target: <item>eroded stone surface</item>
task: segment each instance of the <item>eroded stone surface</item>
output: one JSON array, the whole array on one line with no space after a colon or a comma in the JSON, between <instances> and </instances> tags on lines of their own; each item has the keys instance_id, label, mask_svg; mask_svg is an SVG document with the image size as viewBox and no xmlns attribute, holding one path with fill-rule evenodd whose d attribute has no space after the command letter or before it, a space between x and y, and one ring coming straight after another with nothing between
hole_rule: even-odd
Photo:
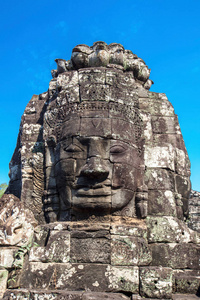
<instances>
[{"instance_id":1,"label":"eroded stone surface","mask_svg":"<svg viewBox=\"0 0 200 300\"><path fill-rule=\"evenodd\" d=\"M195 294L199 291L200 285L200 270L198 269L196 270L174 270L173 274L174 280L174 284L173 288L174 292L178 293L182 293Z\"/></svg>"},{"instance_id":2,"label":"eroded stone surface","mask_svg":"<svg viewBox=\"0 0 200 300\"><path fill-rule=\"evenodd\" d=\"M198 233L188 228L184 222L177 219L177 218L165 216L163 217L148 217L147 219L148 233L148 239L150 243L155 242L153 243L162 242L176 242L180 243L180 242L184 243L195 242L199 243L199 239L200 237Z\"/></svg>"},{"instance_id":3,"label":"eroded stone surface","mask_svg":"<svg viewBox=\"0 0 200 300\"><path fill-rule=\"evenodd\" d=\"M37 222L34 217L32 211L25 209L23 205L18 198L13 195L4 194L1 199L0 214L0 242L1 246L12 246L16 245L19 246L23 246L28 245L31 241L33 236L34 228L37 224Z\"/></svg>"},{"instance_id":4,"label":"eroded stone surface","mask_svg":"<svg viewBox=\"0 0 200 300\"><path fill-rule=\"evenodd\" d=\"M87 292L59 291L58 290L46 291L41 290L39 291L30 290L22 289L21 291L17 290L7 291L2 299L6 300L10 300L14 299L21 300L28 299L33 300L31 299L50 300L81 300L98 300L102 299L113 300L126 300L130 299L130 298L120 293L109 293L91 292Z\"/></svg>"},{"instance_id":5,"label":"eroded stone surface","mask_svg":"<svg viewBox=\"0 0 200 300\"><path fill-rule=\"evenodd\" d=\"M48 289L46 290L54 289L77 290L85 290L89 289L92 291L99 291L103 292L120 291L123 289L124 291L133 293L138 291L139 276L138 267L125 268L127 267L116 267L108 265L98 264L69 264L71 263L65 264L45 263L32 262L24 270L19 284L23 288Z\"/></svg>"},{"instance_id":6,"label":"eroded stone surface","mask_svg":"<svg viewBox=\"0 0 200 300\"><path fill-rule=\"evenodd\" d=\"M111 237L112 238L111 247L111 264L114 265L122 265L126 266L127 265L140 266L149 265L152 259L150 250L148 244L146 240L142 238L116 235Z\"/></svg>"},{"instance_id":7,"label":"eroded stone surface","mask_svg":"<svg viewBox=\"0 0 200 300\"><path fill-rule=\"evenodd\" d=\"M0 268L0 298L2 298L7 286L8 272L7 270L1 267Z\"/></svg>"},{"instance_id":8,"label":"eroded stone surface","mask_svg":"<svg viewBox=\"0 0 200 300\"><path fill-rule=\"evenodd\" d=\"M196 231L200 232L200 193L192 190L191 193L189 201L189 212L190 216L189 223L188 222L189 227Z\"/></svg>"},{"instance_id":9,"label":"eroded stone surface","mask_svg":"<svg viewBox=\"0 0 200 300\"><path fill-rule=\"evenodd\" d=\"M150 247L152 251L152 265L160 265L173 268L174 269L187 269L185 268L194 269L199 269L200 265L200 246L195 244L185 243L155 243L150 246Z\"/></svg>"},{"instance_id":10,"label":"eroded stone surface","mask_svg":"<svg viewBox=\"0 0 200 300\"><path fill-rule=\"evenodd\" d=\"M141 267L140 270L140 288L141 294L142 296L146 296L150 298L152 297L159 298L171 298L172 294L172 269L168 268L158 267Z\"/></svg>"}]
</instances>

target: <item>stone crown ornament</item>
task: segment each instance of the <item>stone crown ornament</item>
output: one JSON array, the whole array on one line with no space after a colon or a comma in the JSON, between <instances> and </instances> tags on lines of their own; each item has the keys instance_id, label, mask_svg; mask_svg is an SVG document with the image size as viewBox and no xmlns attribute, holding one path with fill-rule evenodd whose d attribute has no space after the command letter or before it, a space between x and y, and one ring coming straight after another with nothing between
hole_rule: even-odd
<instances>
[{"instance_id":1,"label":"stone crown ornament","mask_svg":"<svg viewBox=\"0 0 200 300\"><path fill-rule=\"evenodd\" d=\"M99 41L94 43L91 47L83 44L81 45L77 45L72 51L71 60L56 59L57 67L58 65L57 71L53 70L52 72L53 76L57 76L57 74L71 70L76 70L81 68L96 67L102 67L115 68L120 69L124 71L133 71L135 79L139 81L148 89L152 86L153 81L149 79L150 74L150 70L143 60L129 50L125 50L121 44L116 43L112 43L108 46L105 42Z\"/></svg>"}]
</instances>

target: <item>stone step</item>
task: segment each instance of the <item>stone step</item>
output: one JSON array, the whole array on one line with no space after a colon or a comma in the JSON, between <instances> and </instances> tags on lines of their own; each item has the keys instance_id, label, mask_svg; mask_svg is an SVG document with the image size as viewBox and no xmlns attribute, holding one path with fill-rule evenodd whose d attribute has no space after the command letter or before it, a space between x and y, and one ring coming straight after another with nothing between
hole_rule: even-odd
<instances>
[{"instance_id":1,"label":"stone step","mask_svg":"<svg viewBox=\"0 0 200 300\"><path fill-rule=\"evenodd\" d=\"M76 291L69 291L49 290L49 291L38 289L39 290L27 289L12 289L10 290L6 290L2 299L3 300L59 300L105 300L103 299L110 300L159 300L156 298L143 298L139 295L134 294L130 297L125 295L121 293L110 293L98 292ZM160 300L197 300L200 298L193 294L173 294L171 299L158 299Z\"/></svg>"},{"instance_id":2,"label":"stone step","mask_svg":"<svg viewBox=\"0 0 200 300\"><path fill-rule=\"evenodd\" d=\"M55 300L59 299L60 300L103 300L103 299L110 300L130 300L130 297L123 295L125 294L119 293L109 293L78 291L68 291L48 290L50 291L42 290L41 290L19 289L15 289L11 290L6 290L2 299L3 300Z\"/></svg>"}]
</instances>

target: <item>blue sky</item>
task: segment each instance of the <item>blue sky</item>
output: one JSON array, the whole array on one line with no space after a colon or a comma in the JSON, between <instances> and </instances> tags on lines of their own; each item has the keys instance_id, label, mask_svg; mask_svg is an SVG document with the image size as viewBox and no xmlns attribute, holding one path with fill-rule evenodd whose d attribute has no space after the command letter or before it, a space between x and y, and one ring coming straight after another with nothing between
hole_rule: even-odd
<instances>
[{"instance_id":1,"label":"blue sky","mask_svg":"<svg viewBox=\"0 0 200 300\"><path fill-rule=\"evenodd\" d=\"M21 116L28 102L34 94L39 94L47 90L51 75L50 70L56 68L55 58L70 59L72 49L75 45L84 43L90 45L101 39L107 43L119 42L142 58L151 69L151 79L155 82L150 91L166 93L169 100L173 105L178 116L182 132L191 162L191 179L193 189L200 191L200 95L199 91L200 71L200 20L199 16L200 6L200 0L185 1L141 0L103 0L99 1L45 0L8 1L1 4L0 30L0 52L1 68L0 75L1 89L0 104L1 109L0 126L1 130L0 165L0 182L8 182L8 165L13 153L16 143Z\"/></svg>"}]
</instances>

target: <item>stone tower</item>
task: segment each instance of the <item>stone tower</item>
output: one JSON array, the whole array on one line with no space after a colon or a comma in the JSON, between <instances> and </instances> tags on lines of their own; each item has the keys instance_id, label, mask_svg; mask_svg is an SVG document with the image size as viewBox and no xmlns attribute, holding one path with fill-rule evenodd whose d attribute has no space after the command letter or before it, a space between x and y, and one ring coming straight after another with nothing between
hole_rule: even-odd
<instances>
[{"instance_id":1,"label":"stone tower","mask_svg":"<svg viewBox=\"0 0 200 300\"><path fill-rule=\"evenodd\" d=\"M152 82L149 78L150 72L144 61L121 45L115 43L108 45L103 42L95 42L92 47L85 45L77 45L72 52L71 60L56 59L57 70L52 70L53 78L50 82L48 91L38 96L34 95L28 104L22 117L17 145L10 164L10 181L7 193L2 200L1 216L3 227L9 234L0 235L2 259L9 253L10 264L1 263L7 289L3 299L25 299L90 299L165 299L185 299L184 294L193 299L199 288L200 234L188 228L188 204L190 192L190 164L177 118L172 107L165 94L149 92Z\"/></svg>"}]
</instances>

